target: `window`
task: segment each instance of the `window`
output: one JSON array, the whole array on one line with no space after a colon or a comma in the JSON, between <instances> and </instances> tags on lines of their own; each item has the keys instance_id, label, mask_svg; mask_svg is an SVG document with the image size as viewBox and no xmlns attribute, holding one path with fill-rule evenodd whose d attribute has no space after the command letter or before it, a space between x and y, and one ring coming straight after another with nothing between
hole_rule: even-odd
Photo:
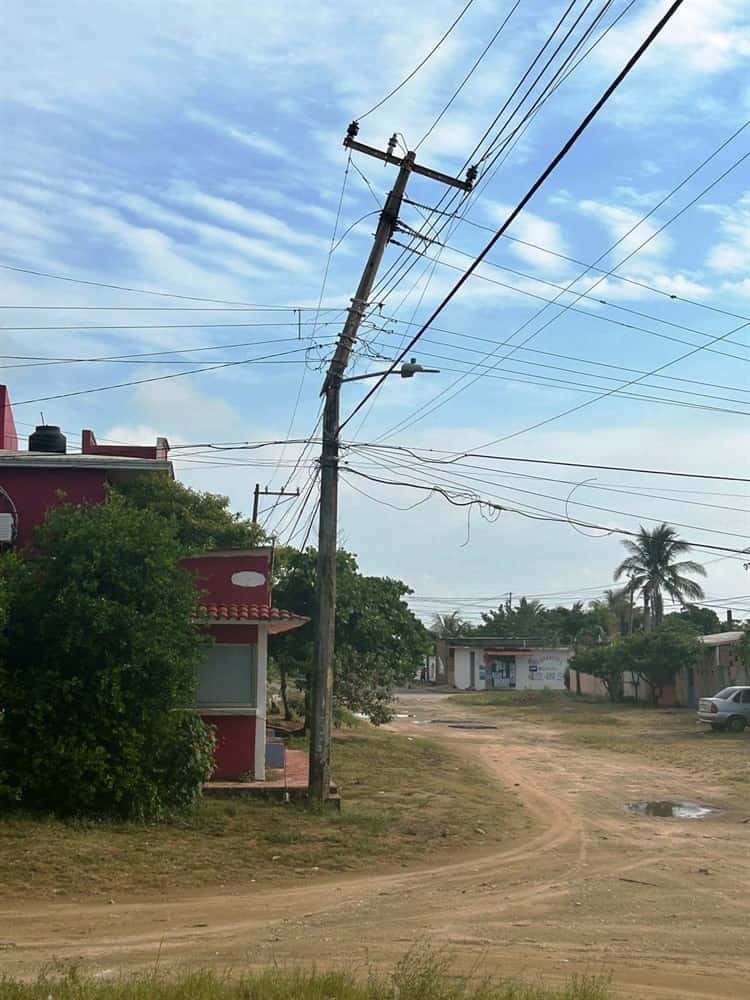
<instances>
[{"instance_id":1,"label":"window","mask_svg":"<svg viewBox=\"0 0 750 1000\"><path fill-rule=\"evenodd\" d=\"M740 698L741 703L750 703L750 688L746 688L741 691Z\"/></svg>"},{"instance_id":2,"label":"window","mask_svg":"<svg viewBox=\"0 0 750 1000\"><path fill-rule=\"evenodd\" d=\"M723 689L713 696L715 699L724 700L731 700L733 695L737 690L735 687L728 687Z\"/></svg>"},{"instance_id":3,"label":"window","mask_svg":"<svg viewBox=\"0 0 750 1000\"><path fill-rule=\"evenodd\" d=\"M257 707L257 645L231 645L218 643L205 648L203 660L198 667L197 702L198 707Z\"/></svg>"}]
</instances>

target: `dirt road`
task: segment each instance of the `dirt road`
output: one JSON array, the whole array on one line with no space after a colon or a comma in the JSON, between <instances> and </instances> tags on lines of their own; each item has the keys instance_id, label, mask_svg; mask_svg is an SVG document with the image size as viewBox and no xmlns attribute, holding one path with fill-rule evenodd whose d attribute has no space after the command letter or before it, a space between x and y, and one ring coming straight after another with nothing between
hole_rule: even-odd
<instances>
[{"instance_id":1,"label":"dirt road","mask_svg":"<svg viewBox=\"0 0 750 1000\"><path fill-rule=\"evenodd\" d=\"M701 998L750 998L750 949L746 946L750 913L750 825L726 788L705 786L690 767L656 765L647 758L578 745L562 740L556 729L498 717L498 729L470 731L430 723L428 734L470 757L510 794L519 796L532 819L528 833L489 853L441 858L438 863L367 876L308 876L299 885L221 891L189 896L113 903L16 904L0 913L0 971L28 976L54 958L102 971L154 964L241 966L275 962L389 966L414 943L450 953L458 971L480 965L486 973L563 980L575 972L610 972L622 997L686 1000ZM627 814L625 802L642 799L696 799L723 807L719 815L698 821L661 820ZM429 719L478 717L470 707L446 703L440 694L413 694L401 701L416 718L398 719L394 725L418 736ZM467 831L474 832L471 815L466 817Z\"/></svg>"}]
</instances>

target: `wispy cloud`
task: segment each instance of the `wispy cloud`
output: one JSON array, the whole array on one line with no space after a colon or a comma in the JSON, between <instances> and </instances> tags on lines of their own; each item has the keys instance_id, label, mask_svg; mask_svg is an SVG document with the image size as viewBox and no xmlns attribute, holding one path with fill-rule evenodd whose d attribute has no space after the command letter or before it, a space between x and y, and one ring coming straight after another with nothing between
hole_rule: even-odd
<instances>
[{"instance_id":1,"label":"wispy cloud","mask_svg":"<svg viewBox=\"0 0 750 1000\"><path fill-rule=\"evenodd\" d=\"M707 255L707 264L712 270L721 275L731 276L744 275L750 270L750 192L746 192L732 205L710 205L711 213L719 218L720 240L712 246Z\"/></svg>"},{"instance_id":2,"label":"wispy cloud","mask_svg":"<svg viewBox=\"0 0 750 1000\"><path fill-rule=\"evenodd\" d=\"M282 159L287 159L289 154L281 144L268 136L233 124L206 112L194 109L187 112L186 118L194 123L198 124L265 155Z\"/></svg>"},{"instance_id":3,"label":"wispy cloud","mask_svg":"<svg viewBox=\"0 0 750 1000\"><path fill-rule=\"evenodd\" d=\"M269 213L246 207L239 202L207 193L188 183L178 181L168 190L167 195L171 200L212 217L232 227L259 232L275 240L297 246L310 247L320 251L327 248L327 240L304 232L299 228L292 227L280 218Z\"/></svg>"}]
</instances>

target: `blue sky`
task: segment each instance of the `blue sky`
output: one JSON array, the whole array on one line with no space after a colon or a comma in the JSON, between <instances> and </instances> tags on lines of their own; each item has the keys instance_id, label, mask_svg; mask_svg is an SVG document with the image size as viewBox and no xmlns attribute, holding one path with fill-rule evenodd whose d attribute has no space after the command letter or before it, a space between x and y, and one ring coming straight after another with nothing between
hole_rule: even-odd
<instances>
[{"instance_id":1,"label":"blue sky","mask_svg":"<svg viewBox=\"0 0 750 1000\"><path fill-rule=\"evenodd\" d=\"M159 376L228 361L267 360L123 388L16 406L23 433L43 414L77 436L84 426L111 440L143 441L165 433L174 444L273 439L308 436L317 420L321 371L369 247L377 206L395 177L392 168L357 154L349 168L341 142L350 119L362 115L414 67L460 10L456 2L248 5L225 2L108 3L11 3L5 12L6 57L0 70L3 130L0 263L79 279L240 303L305 307L299 313L215 310L204 304L2 271L4 344L4 377L16 402ZM589 263L600 257L750 116L750 16L741 2L690 0L521 217L497 247L414 352L442 374L390 382L346 429L358 441L461 450L518 434L489 448L502 454L743 476L750 403L750 328L669 367L662 375L522 434L516 433L709 342L750 318L750 184L748 176L749 127L600 263L611 269L727 170L729 174L625 263L604 280L559 255ZM588 597L608 580L622 549L617 537L585 537L568 525L540 523L506 512L491 524L434 498L407 512L423 494L349 477L341 490L341 536L368 572L404 577L421 596L453 598L470 614L505 591ZM429 245L400 284L379 289L383 310L369 317L354 371L380 368L449 288L512 207L668 5L637 0L542 108L495 172L485 173L443 248ZM507 505L560 513L577 482L568 510L573 516L630 529L662 519L678 522L685 537L717 545L750 547L748 486L479 461L471 469L425 473ZM475 74L418 151L420 162L457 174L568 4L522 0ZM361 123L360 139L381 148L396 130L410 147L420 141L512 5L476 0L447 41L410 83ZM308 487L312 470L307 457L293 474L298 445L248 453L183 450L177 474L193 486L227 493L247 512L254 483ZM716 601L750 593L742 561L726 559L711 564L706 590ZM399 455L356 451L346 457L352 468L383 478L418 478ZM445 193L435 182L413 176L408 196L433 206ZM97 358L165 351L155 358L36 365L25 358ZM352 227L331 257L319 314L315 314L340 199L337 239ZM297 504L269 519L283 539L293 530ZM584 14L575 38L601 8L577 0L565 24ZM599 33L629 5L615 0L599 23ZM567 285L560 302L576 308L535 313ZM344 389L345 415L365 391L355 384ZM419 209L406 205L401 218L415 229L424 223ZM474 361L486 366L440 397ZM381 276L402 251L390 247Z\"/></svg>"}]
</instances>

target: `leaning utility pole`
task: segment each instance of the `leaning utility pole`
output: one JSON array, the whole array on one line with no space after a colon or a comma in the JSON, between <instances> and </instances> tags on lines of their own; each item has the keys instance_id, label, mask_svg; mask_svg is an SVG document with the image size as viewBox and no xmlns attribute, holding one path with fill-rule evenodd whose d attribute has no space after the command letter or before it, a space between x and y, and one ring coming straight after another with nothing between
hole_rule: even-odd
<instances>
[{"instance_id":1,"label":"leaning utility pole","mask_svg":"<svg viewBox=\"0 0 750 1000\"><path fill-rule=\"evenodd\" d=\"M385 249L395 230L402 201L410 174L417 173L468 192L476 176L476 168L470 168L465 182L417 164L415 152L407 152L404 157L393 156L397 137L392 137L385 152L355 141L359 126L354 121L348 128L344 146L400 167L397 178L381 212L372 247L351 305L321 392L325 398L322 434L319 529L317 572L316 636L311 691L311 722L309 778L309 798L311 803L323 803L329 796L333 674L335 639L336 581L340 393L347 366ZM402 369L401 374L410 378L410 372ZM414 364L411 371L420 369Z\"/></svg>"}]
</instances>

